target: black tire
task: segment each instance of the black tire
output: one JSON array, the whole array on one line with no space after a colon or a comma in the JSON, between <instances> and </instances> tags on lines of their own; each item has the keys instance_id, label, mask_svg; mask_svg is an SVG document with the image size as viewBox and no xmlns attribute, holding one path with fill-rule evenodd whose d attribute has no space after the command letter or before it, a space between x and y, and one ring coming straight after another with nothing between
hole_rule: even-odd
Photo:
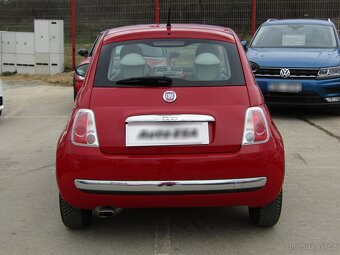
<instances>
[{"instance_id":1,"label":"black tire","mask_svg":"<svg viewBox=\"0 0 340 255\"><path fill-rule=\"evenodd\" d=\"M75 101L77 94L75 87L73 87L73 90L74 94L73 92L74 101Z\"/></svg>"},{"instance_id":2,"label":"black tire","mask_svg":"<svg viewBox=\"0 0 340 255\"><path fill-rule=\"evenodd\" d=\"M92 210L86 210L73 207L70 205L59 195L59 201L61 217L64 225L69 228L72 229L79 229L84 228L90 225L92 218Z\"/></svg>"},{"instance_id":3,"label":"black tire","mask_svg":"<svg viewBox=\"0 0 340 255\"><path fill-rule=\"evenodd\" d=\"M249 213L250 221L255 225L261 227L271 227L275 225L278 221L280 217L282 205L282 191L281 191L277 198L270 204L267 205L262 207L253 208L249 208Z\"/></svg>"},{"instance_id":4,"label":"black tire","mask_svg":"<svg viewBox=\"0 0 340 255\"><path fill-rule=\"evenodd\" d=\"M332 115L339 116L340 116L340 108L336 108L332 109L332 113L331 111Z\"/></svg>"}]
</instances>

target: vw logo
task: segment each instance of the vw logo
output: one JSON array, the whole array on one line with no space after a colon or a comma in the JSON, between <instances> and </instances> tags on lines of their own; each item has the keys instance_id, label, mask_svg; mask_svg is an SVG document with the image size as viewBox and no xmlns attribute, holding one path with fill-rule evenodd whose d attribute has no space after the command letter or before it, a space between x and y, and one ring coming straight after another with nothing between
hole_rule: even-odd
<instances>
[{"instance_id":1,"label":"vw logo","mask_svg":"<svg viewBox=\"0 0 340 255\"><path fill-rule=\"evenodd\" d=\"M176 93L173 91L165 91L163 95L163 99L167 102L170 103L175 101L177 97Z\"/></svg>"},{"instance_id":2,"label":"vw logo","mask_svg":"<svg viewBox=\"0 0 340 255\"><path fill-rule=\"evenodd\" d=\"M284 78L288 78L290 75L290 70L286 68L282 69L281 68L280 75L283 79Z\"/></svg>"}]
</instances>

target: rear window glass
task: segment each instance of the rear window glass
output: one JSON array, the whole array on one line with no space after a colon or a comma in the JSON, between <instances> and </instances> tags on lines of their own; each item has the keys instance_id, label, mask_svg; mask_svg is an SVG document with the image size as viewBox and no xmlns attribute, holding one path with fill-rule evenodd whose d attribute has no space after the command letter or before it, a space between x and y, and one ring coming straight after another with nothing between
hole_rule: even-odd
<instances>
[{"instance_id":1,"label":"rear window glass","mask_svg":"<svg viewBox=\"0 0 340 255\"><path fill-rule=\"evenodd\" d=\"M245 83L241 64L236 45L229 43L219 41L205 40L181 39L162 40L140 40L109 44L102 47L97 68L95 80L95 86L100 87L108 87L123 86L116 83L126 79L146 77L166 77L172 79L172 86L215 86L244 85ZM145 86L142 82L139 86ZM122 85L126 87L130 85Z\"/></svg>"}]
</instances>

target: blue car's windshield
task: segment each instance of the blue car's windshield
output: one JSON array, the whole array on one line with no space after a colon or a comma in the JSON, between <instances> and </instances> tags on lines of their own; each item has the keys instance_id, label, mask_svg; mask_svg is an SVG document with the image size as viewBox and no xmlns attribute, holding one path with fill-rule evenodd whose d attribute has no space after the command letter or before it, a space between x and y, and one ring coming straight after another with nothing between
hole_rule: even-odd
<instances>
[{"instance_id":1,"label":"blue car's windshield","mask_svg":"<svg viewBox=\"0 0 340 255\"><path fill-rule=\"evenodd\" d=\"M309 25L297 24L291 25L266 25L261 27L254 39L252 43L251 47L258 48L325 48L337 48L337 43L334 30L332 26L320 25Z\"/></svg>"}]
</instances>

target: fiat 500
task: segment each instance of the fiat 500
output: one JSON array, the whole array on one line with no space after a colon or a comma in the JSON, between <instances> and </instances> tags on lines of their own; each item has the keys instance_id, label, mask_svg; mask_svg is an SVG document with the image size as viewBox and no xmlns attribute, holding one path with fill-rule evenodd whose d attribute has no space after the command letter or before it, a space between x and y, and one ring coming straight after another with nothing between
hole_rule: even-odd
<instances>
[{"instance_id":1,"label":"fiat 500","mask_svg":"<svg viewBox=\"0 0 340 255\"><path fill-rule=\"evenodd\" d=\"M281 136L271 118L260 90L257 86L247 58L238 37L231 29L204 25L143 25L139 26L115 28L104 32L98 40L83 86L78 95L68 123L61 135L57 146L56 173L60 196L60 210L63 223L71 229L81 228L90 224L93 211L100 217L115 215L122 208L248 206L251 222L258 226L269 227L276 224L280 216L282 201L282 188L284 176L284 148ZM165 52L170 60L160 65L151 66L143 55L142 47L149 47L154 52Z\"/></svg>"}]
</instances>

